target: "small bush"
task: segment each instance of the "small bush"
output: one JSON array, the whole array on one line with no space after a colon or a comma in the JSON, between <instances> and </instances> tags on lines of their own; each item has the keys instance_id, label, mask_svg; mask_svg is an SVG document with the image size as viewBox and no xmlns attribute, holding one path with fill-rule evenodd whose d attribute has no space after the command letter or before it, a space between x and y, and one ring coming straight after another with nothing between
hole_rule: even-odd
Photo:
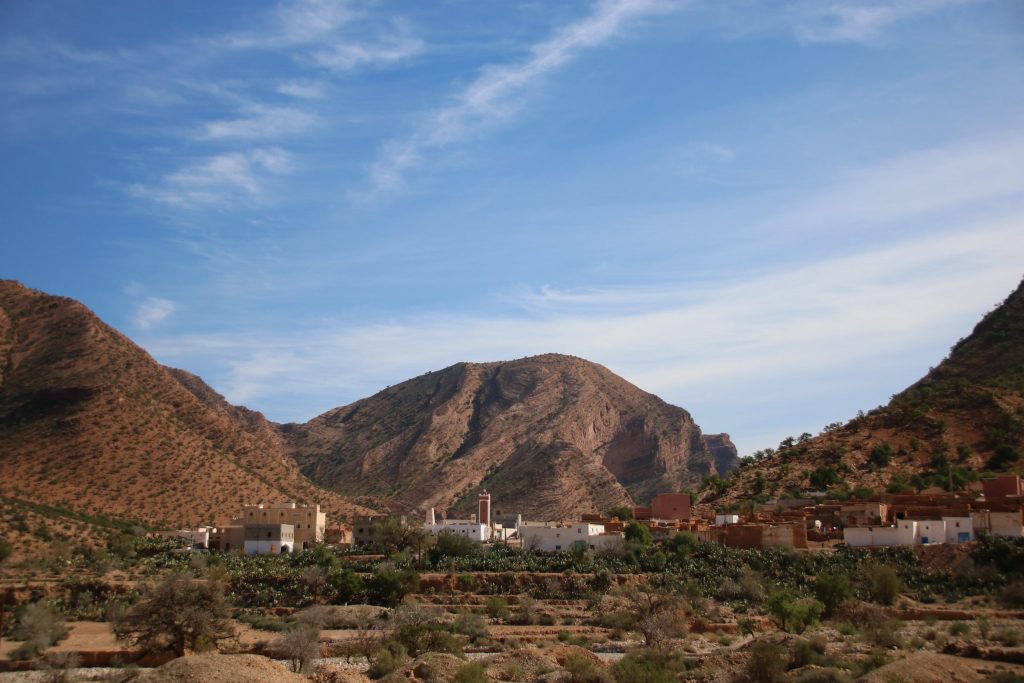
<instances>
[{"instance_id":1,"label":"small bush","mask_svg":"<svg viewBox=\"0 0 1024 683\"><path fill-rule=\"evenodd\" d=\"M407 652L402 644L392 640L388 640L383 643L383 647L374 655L370 662L370 666L367 675L373 679L379 679L392 673L405 663L408 659Z\"/></svg>"},{"instance_id":2,"label":"small bush","mask_svg":"<svg viewBox=\"0 0 1024 683\"><path fill-rule=\"evenodd\" d=\"M12 634L13 639L24 641L11 655L11 659L30 659L67 636L69 630L54 608L44 602L36 602L27 606Z\"/></svg>"},{"instance_id":3,"label":"small bush","mask_svg":"<svg viewBox=\"0 0 1024 683\"><path fill-rule=\"evenodd\" d=\"M786 668L787 660L783 649L778 645L760 640L751 649L751 654L745 670L748 680L752 683L781 683L786 681Z\"/></svg>"},{"instance_id":4,"label":"small bush","mask_svg":"<svg viewBox=\"0 0 1024 683\"><path fill-rule=\"evenodd\" d=\"M499 596L493 596L488 598L485 604L485 609L486 613L490 618L497 619L508 619L510 615L508 604L504 598Z\"/></svg>"},{"instance_id":5,"label":"small bush","mask_svg":"<svg viewBox=\"0 0 1024 683\"><path fill-rule=\"evenodd\" d=\"M686 661L680 654L665 650L644 649L632 651L612 666L612 675L616 683L675 683L679 680L680 674L689 667Z\"/></svg>"},{"instance_id":6,"label":"small bush","mask_svg":"<svg viewBox=\"0 0 1024 683\"><path fill-rule=\"evenodd\" d=\"M959 622L953 622L948 628L948 632L951 636L960 637L967 635L970 631L970 626L966 623L957 621Z\"/></svg>"},{"instance_id":7,"label":"small bush","mask_svg":"<svg viewBox=\"0 0 1024 683\"><path fill-rule=\"evenodd\" d=\"M820 665L823 661L823 656L826 650L825 643L822 639L807 640L799 639L793 643L790 652L788 668L792 669L799 668L812 664Z\"/></svg>"},{"instance_id":8,"label":"small bush","mask_svg":"<svg viewBox=\"0 0 1024 683\"><path fill-rule=\"evenodd\" d=\"M856 635L858 632L857 628L852 624L848 622L843 622L838 625L837 630L839 634L845 636L849 636Z\"/></svg>"},{"instance_id":9,"label":"small bush","mask_svg":"<svg viewBox=\"0 0 1024 683\"><path fill-rule=\"evenodd\" d=\"M902 583L895 569L889 566L872 563L864 566L865 589L871 601L888 606L893 604L902 589Z\"/></svg>"},{"instance_id":10,"label":"small bush","mask_svg":"<svg viewBox=\"0 0 1024 683\"><path fill-rule=\"evenodd\" d=\"M488 679L486 673L486 669L483 663L477 661L470 662L462 666L455 675L454 683L487 683Z\"/></svg>"},{"instance_id":11,"label":"small bush","mask_svg":"<svg viewBox=\"0 0 1024 683\"><path fill-rule=\"evenodd\" d=\"M1007 585L1000 594L1000 599L1003 604L1008 607L1024 607L1024 581L1019 580Z\"/></svg>"},{"instance_id":12,"label":"small bush","mask_svg":"<svg viewBox=\"0 0 1024 683\"><path fill-rule=\"evenodd\" d=\"M564 668L569 674L570 683L612 683L611 677L607 671L583 655L574 653L567 656Z\"/></svg>"},{"instance_id":13,"label":"small bush","mask_svg":"<svg viewBox=\"0 0 1024 683\"><path fill-rule=\"evenodd\" d=\"M996 641L1007 647L1015 647L1019 645L1021 641L1020 633L1016 630L1011 628L1007 628L997 632L994 637Z\"/></svg>"}]
</instances>

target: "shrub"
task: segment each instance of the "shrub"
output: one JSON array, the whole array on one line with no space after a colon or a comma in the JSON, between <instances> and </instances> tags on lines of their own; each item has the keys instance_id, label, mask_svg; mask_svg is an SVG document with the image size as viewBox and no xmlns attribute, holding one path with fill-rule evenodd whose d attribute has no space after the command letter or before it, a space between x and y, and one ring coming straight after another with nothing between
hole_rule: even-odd
<instances>
[{"instance_id":1,"label":"shrub","mask_svg":"<svg viewBox=\"0 0 1024 683\"><path fill-rule=\"evenodd\" d=\"M612 675L616 683L676 683L679 679L679 674L688 668L686 660L678 653L666 650L641 649L630 652L611 667Z\"/></svg>"},{"instance_id":2,"label":"shrub","mask_svg":"<svg viewBox=\"0 0 1024 683\"><path fill-rule=\"evenodd\" d=\"M996 470L1002 470L1020 461L1021 459L1021 454L1019 450L1012 445L1004 444L997 447L994 453L989 460L987 465L989 469Z\"/></svg>"},{"instance_id":3,"label":"shrub","mask_svg":"<svg viewBox=\"0 0 1024 683\"><path fill-rule=\"evenodd\" d=\"M454 683L487 683L488 679L486 673L486 669L483 663L478 661L474 662L470 662L462 666L455 675Z\"/></svg>"},{"instance_id":4,"label":"shrub","mask_svg":"<svg viewBox=\"0 0 1024 683\"><path fill-rule=\"evenodd\" d=\"M888 606L893 604L902 589L902 583L895 569L889 566L873 563L864 566L864 574L865 588L870 599L874 602Z\"/></svg>"},{"instance_id":5,"label":"shrub","mask_svg":"<svg viewBox=\"0 0 1024 683\"><path fill-rule=\"evenodd\" d=\"M12 634L14 639L24 641L11 655L11 659L31 659L49 647L55 644L67 636L68 629L53 607L43 602L29 604L22 614Z\"/></svg>"},{"instance_id":6,"label":"shrub","mask_svg":"<svg viewBox=\"0 0 1024 683\"><path fill-rule=\"evenodd\" d=\"M820 637L809 640L801 639L796 640L793 644L790 652L788 668L792 669L799 668L812 664L821 665L824 660L824 656L826 649L826 642Z\"/></svg>"},{"instance_id":7,"label":"shrub","mask_svg":"<svg viewBox=\"0 0 1024 683\"><path fill-rule=\"evenodd\" d=\"M440 623L425 623L421 624L407 624L400 627L395 638L402 644L411 656L416 657L425 652L440 652L461 655L462 649L458 639Z\"/></svg>"},{"instance_id":8,"label":"shrub","mask_svg":"<svg viewBox=\"0 0 1024 683\"><path fill-rule=\"evenodd\" d=\"M393 640L387 640L372 658L370 662L370 666L367 675L373 679L379 679L392 673L405 663L408 659L408 655L403 645Z\"/></svg>"},{"instance_id":9,"label":"shrub","mask_svg":"<svg viewBox=\"0 0 1024 683\"><path fill-rule=\"evenodd\" d=\"M761 641L754 644L745 670L748 680L752 683L781 683L786 681L786 667L787 661L782 647L773 643Z\"/></svg>"},{"instance_id":10,"label":"shrub","mask_svg":"<svg viewBox=\"0 0 1024 683\"><path fill-rule=\"evenodd\" d=\"M608 672L585 656L577 653L572 653L567 656L564 668L569 675L569 679L570 683L611 683L611 678Z\"/></svg>"},{"instance_id":11,"label":"shrub","mask_svg":"<svg viewBox=\"0 0 1024 683\"><path fill-rule=\"evenodd\" d=\"M885 467L890 463L892 456L892 448L888 442L884 442L873 447L870 453L869 459L871 463L877 467Z\"/></svg>"},{"instance_id":12,"label":"shrub","mask_svg":"<svg viewBox=\"0 0 1024 683\"><path fill-rule=\"evenodd\" d=\"M823 605L816 600L796 597L791 591L784 589L772 593L768 599L768 608L779 627L786 631L798 633L802 633L808 627L817 622L823 612Z\"/></svg>"},{"instance_id":13,"label":"shrub","mask_svg":"<svg viewBox=\"0 0 1024 683\"><path fill-rule=\"evenodd\" d=\"M308 623L300 623L292 626L277 643L277 650L291 662L293 671L297 673L308 673L309 666L312 660L320 655L319 629Z\"/></svg>"},{"instance_id":14,"label":"shrub","mask_svg":"<svg viewBox=\"0 0 1024 683\"><path fill-rule=\"evenodd\" d=\"M685 531L681 531L672 536L665 544L666 549L670 551L673 555L680 557L686 557L693 554L699 548L700 544L698 539L693 533Z\"/></svg>"},{"instance_id":15,"label":"shrub","mask_svg":"<svg viewBox=\"0 0 1024 683\"><path fill-rule=\"evenodd\" d=\"M883 647L898 647L901 643L899 632L903 625L901 621L887 616L883 610L868 604L851 602L846 604L839 612L839 616L857 628L865 641Z\"/></svg>"},{"instance_id":16,"label":"shrub","mask_svg":"<svg viewBox=\"0 0 1024 683\"><path fill-rule=\"evenodd\" d=\"M507 601L503 597L497 596L493 596L488 598L485 604L485 611L488 616L495 619L507 619L510 613Z\"/></svg>"},{"instance_id":17,"label":"shrub","mask_svg":"<svg viewBox=\"0 0 1024 683\"><path fill-rule=\"evenodd\" d=\"M368 601L373 604L391 607L398 605L407 593L418 591L419 581L418 574L414 571L398 571L386 568L379 568L366 585L366 592Z\"/></svg>"},{"instance_id":18,"label":"shrub","mask_svg":"<svg viewBox=\"0 0 1024 683\"><path fill-rule=\"evenodd\" d=\"M514 620L516 624L525 625L535 625L539 623L539 615L537 611L536 603L533 599L526 596L521 596L518 602Z\"/></svg>"},{"instance_id":19,"label":"shrub","mask_svg":"<svg viewBox=\"0 0 1024 683\"><path fill-rule=\"evenodd\" d=\"M1003 604L1009 607L1020 607L1024 606L1024 581L1018 580L1006 586L1000 594L1000 599Z\"/></svg>"},{"instance_id":20,"label":"shrub","mask_svg":"<svg viewBox=\"0 0 1024 683\"><path fill-rule=\"evenodd\" d=\"M948 632L951 636L960 637L967 635L970 631L970 626L966 623L957 621L952 623L948 628Z\"/></svg>"},{"instance_id":21,"label":"shrub","mask_svg":"<svg viewBox=\"0 0 1024 683\"><path fill-rule=\"evenodd\" d=\"M327 579L329 585L334 594L334 602L338 604L349 604L357 601L362 595L365 589L364 580L351 569L343 568L342 569L330 572Z\"/></svg>"},{"instance_id":22,"label":"shrub","mask_svg":"<svg viewBox=\"0 0 1024 683\"><path fill-rule=\"evenodd\" d=\"M489 634L484 619L480 615L469 612L461 612L452 625L452 628L455 632L469 637L471 642L475 643L488 638Z\"/></svg>"},{"instance_id":23,"label":"shrub","mask_svg":"<svg viewBox=\"0 0 1024 683\"><path fill-rule=\"evenodd\" d=\"M818 600L824 605L824 612L826 616L831 616L842 603L854 596L854 590L847 574L840 572L828 572L818 575L812 587L813 591Z\"/></svg>"}]
</instances>

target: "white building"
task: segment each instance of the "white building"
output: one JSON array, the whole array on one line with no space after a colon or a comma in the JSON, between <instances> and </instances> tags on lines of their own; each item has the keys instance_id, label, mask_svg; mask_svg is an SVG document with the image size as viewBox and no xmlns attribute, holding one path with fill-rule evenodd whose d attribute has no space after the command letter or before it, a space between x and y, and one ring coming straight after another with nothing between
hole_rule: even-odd
<instances>
[{"instance_id":1,"label":"white building","mask_svg":"<svg viewBox=\"0 0 1024 683\"><path fill-rule=\"evenodd\" d=\"M945 542L953 544L967 542L975 540L972 517L969 516L965 517L943 517L946 524L946 535Z\"/></svg>"},{"instance_id":2,"label":"white building","mask_svg":"<svg viewBox=\"0 0 1024 683\"><path fill-rule=\"evenodd\" d=\"M445 532L452 533L456 535L466 537L478 543L492 541L490 529L487 525L481 524L475 520L446 519L432 524L428 523L424 523L424 530L433 535L437 535Z\"/></svg>"},{"instance_id":3,"label":"white building","mask_svg":"<svg viewBox=\"0 0 1024 683\"><path fill-rule=\"evenodd\" d=\"M852 547L912 546L916 544L918 536L917 522L913 520L900 520L896 526L883 526L849 527L843 529L843 537L846 544Z\"/></svg>"},{"instance_id":4,"label":"white building","mask_svg":"<svg viewBox=\"0 0 1024 683\"><path fill-rule=\"evenodd\" d=\"M731 524L739 524L739 515L733 514L717 514L715 518L715 526L723 526Z\"/></svg>"},{"instance_id":5,"label":"white building","mask_svg":"<svg viewBox=\"0 0 1024 683\"><path fill-rule=\"evenodd\" d=\"M604 525L584 522L557 524L559 523L537 523L525 522L519 526L518 532L523 548L547 551L568 551L572 549L574 542L584 542L588 548L594 550L612 543L622 537L617 534L605 534Z\"/></svg>"},{"instance_id":6,"label":"white building","mask_svg":"<svg viewBox=\"0 0 1024 683\"><path fill-rule=\"evenodd\" d=\"M971 517L944 517L939 520L898 520L897 526L876 526L848 527L843 530L844 542L853 547L908 546L967 542L975 539L973 521Z\"/></svg>"},{"instance_id":7,"label":"white building","mask_svg":"<svg viewBox=\"0 0 1024 683\"><path fill-rule=\"evenodd\" d=\"M276 554L293 552L295 548L295 527L290 524L255 524L244 526L244 543L243 547L246 554Z\"/></svg>"}]
</instances>

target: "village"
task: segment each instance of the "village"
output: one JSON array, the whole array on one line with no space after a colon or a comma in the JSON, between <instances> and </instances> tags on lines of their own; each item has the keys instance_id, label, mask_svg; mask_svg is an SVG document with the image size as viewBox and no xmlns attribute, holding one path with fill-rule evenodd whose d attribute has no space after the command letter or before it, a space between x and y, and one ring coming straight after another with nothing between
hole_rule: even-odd
<instances>
[{"instance_id":1,"label":"village","mask_svg":"<svg viewBox=\"0 0 1024 683\"><path fill-rule=\"evenodd\" d=\"M887 494L860 500L783 499L749 507L745 514L693 509L689 493L661 493L646 507L632 507L622 518L598 513L584 514L579 520L533 521L495 509L488 491L478 493L477 512L467 519L442 517L431 507L425 514L421 529L430 536L450 533L480 544L501 543L536 551L567 552L579 548L600 553L625 543L629 524L645 528L653 540L665 540L680 532L689 532L701 541L739 548L789 547L799 549L834 547L842 543L854 548L969 543L982 533L1018 539L1024 536L1024 483L1018 475L1007 474L981 481L981 495L962 493ZM251 554L278 554L305 550L324 543L337 548L370 547L377 545L381 531L390 520L415 527L418 523L404 516L356 516L349 522L330 525L319 504L303 505L292 503L248 505L229 525L163 532L165 536L188 538L194 549Z\"/></svg>"}]
</instances>

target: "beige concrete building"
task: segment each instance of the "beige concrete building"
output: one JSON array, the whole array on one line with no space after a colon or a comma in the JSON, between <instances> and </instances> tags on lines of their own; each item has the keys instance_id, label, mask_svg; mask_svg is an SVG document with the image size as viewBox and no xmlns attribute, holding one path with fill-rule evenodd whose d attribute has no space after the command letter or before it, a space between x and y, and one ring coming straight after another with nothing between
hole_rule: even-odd
<instances>
[{"instance_id":1,"label":"beige concrete building","mask_svg":"<svg viewBox=\"0 0 1024 683\"><path fill-rule=\"evenodd\" d=\"M242 517L244 526L273 524L290 525L294 528L293 551L307 549L324 542L326 526L326 514L322 512L319 505L299 506L294 502L278 504L245 506Z\"/></svg>"}]
</instances>

